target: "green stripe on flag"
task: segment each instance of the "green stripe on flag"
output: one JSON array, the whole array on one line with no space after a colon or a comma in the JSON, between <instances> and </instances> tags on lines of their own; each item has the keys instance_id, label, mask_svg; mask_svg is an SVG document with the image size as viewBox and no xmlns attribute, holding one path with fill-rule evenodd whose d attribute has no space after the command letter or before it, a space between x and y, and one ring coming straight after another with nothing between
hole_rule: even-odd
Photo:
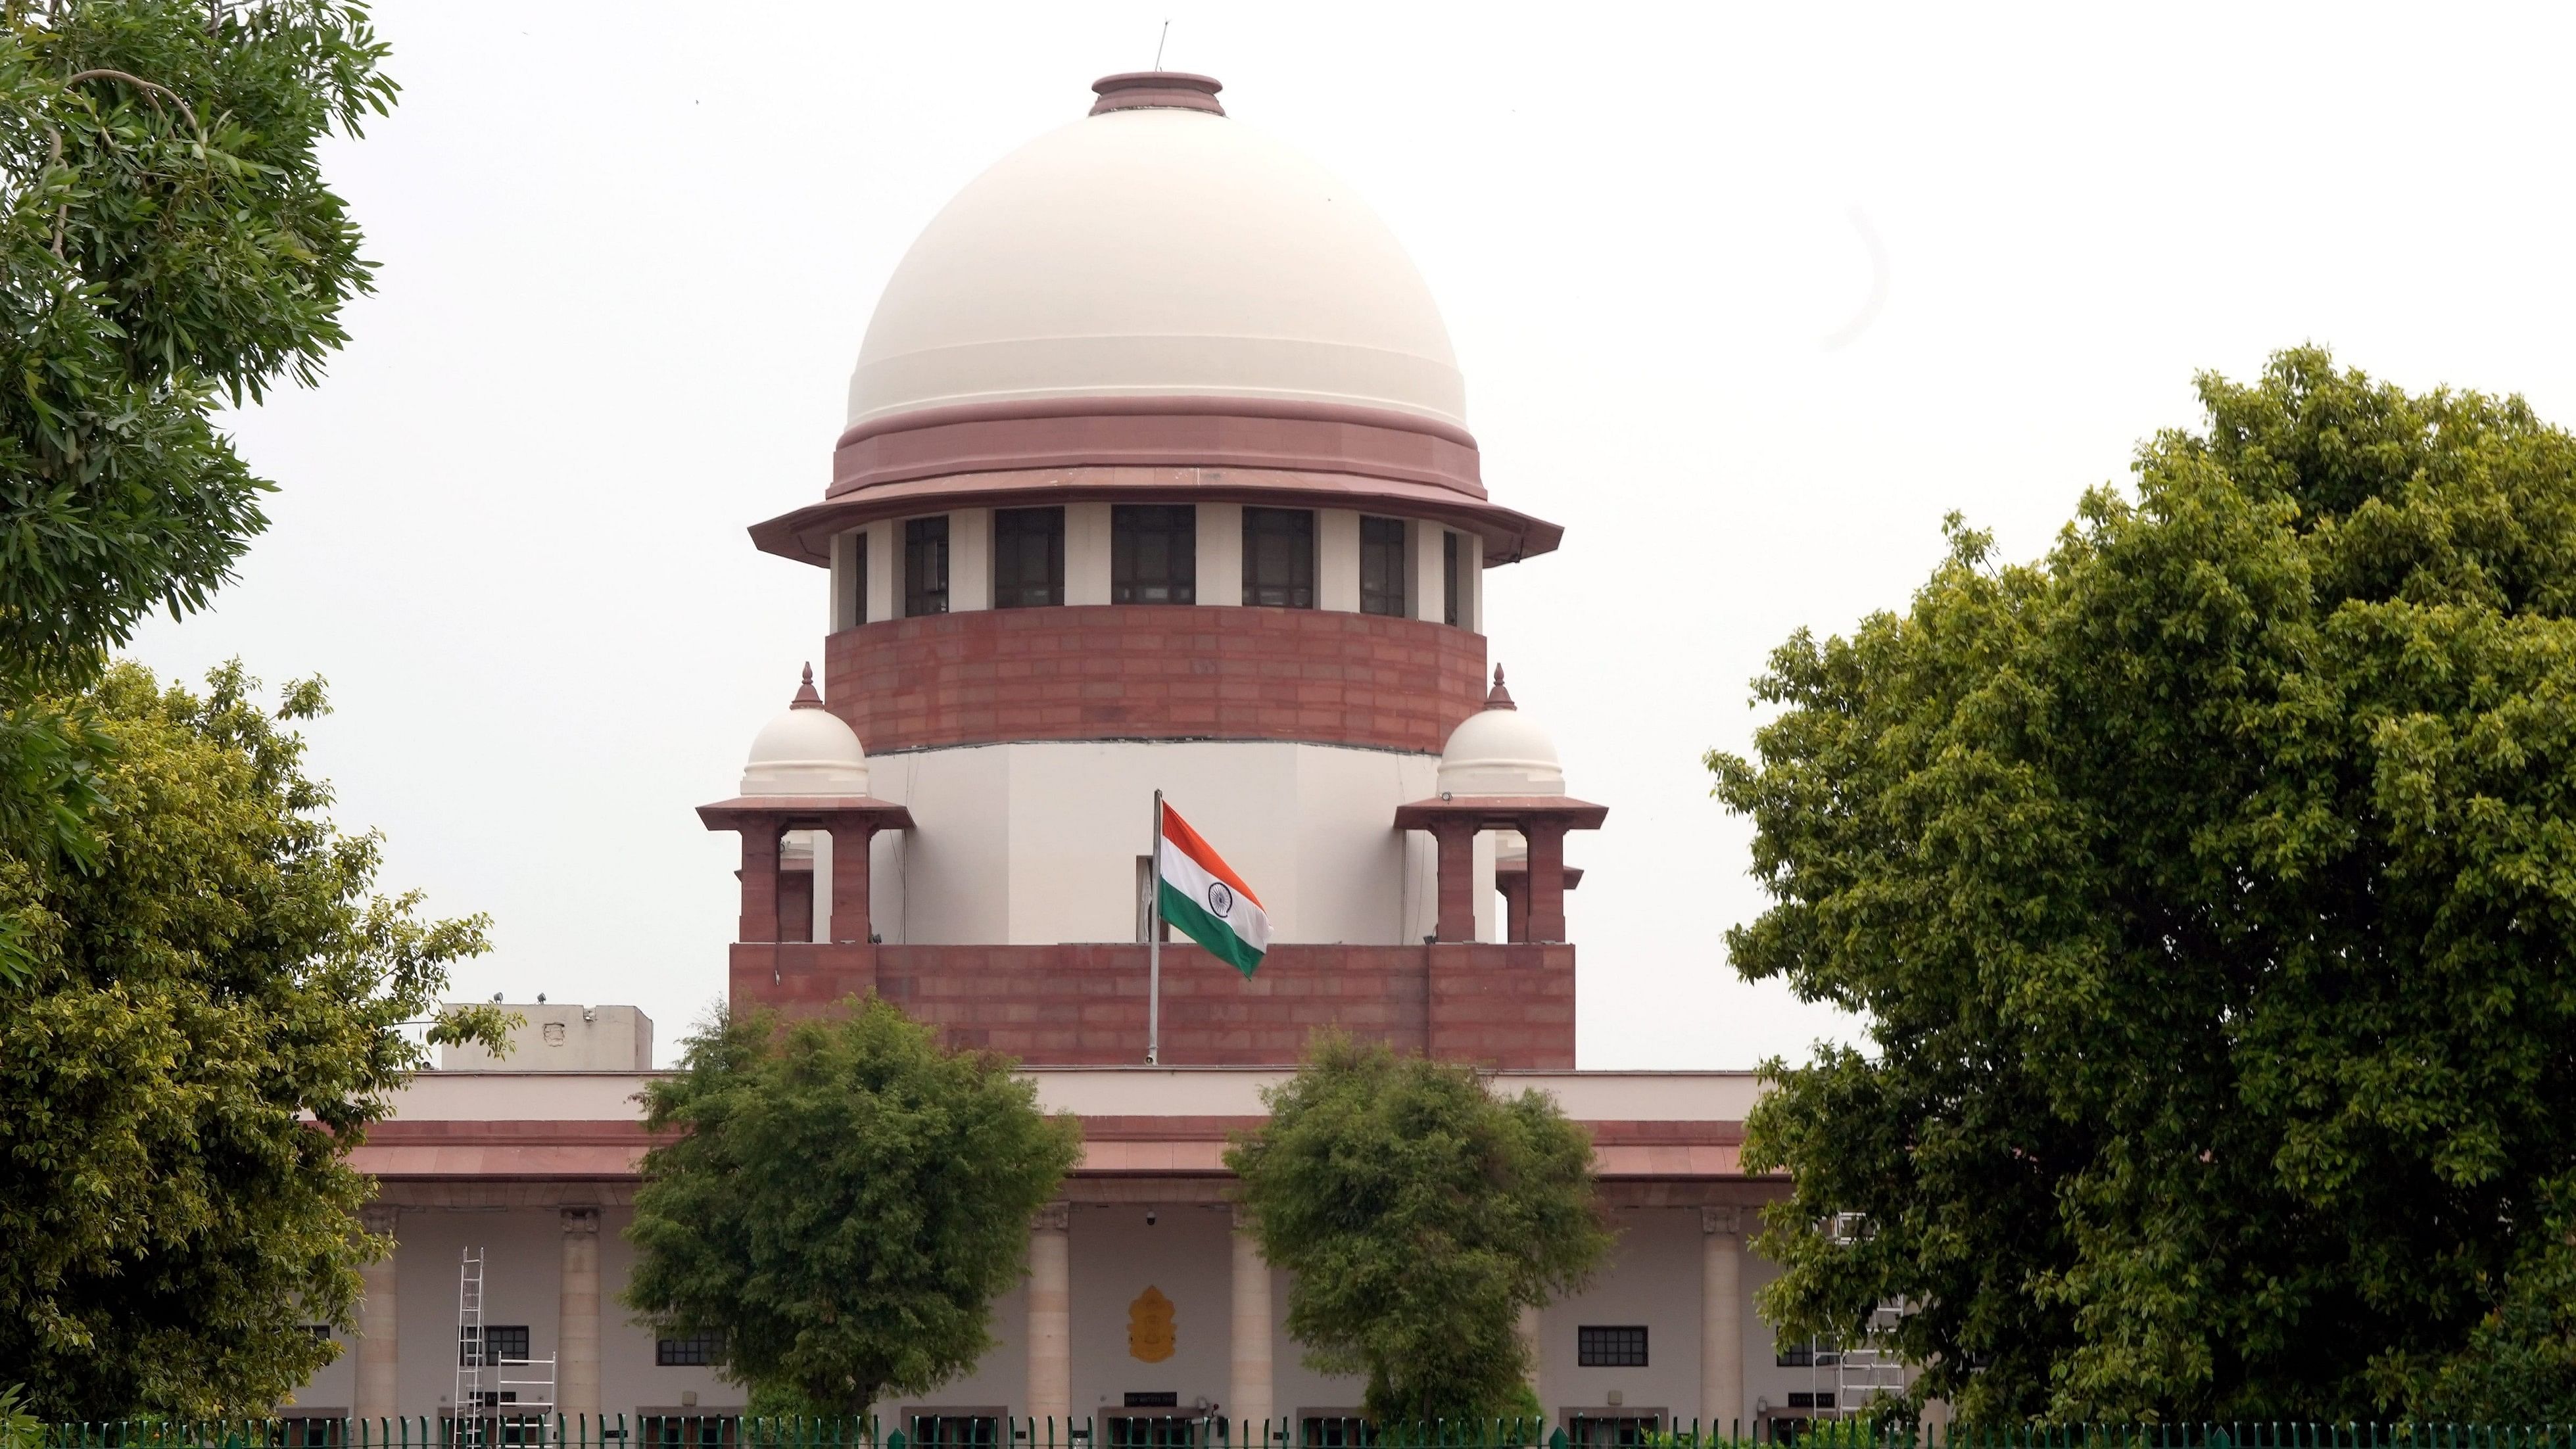
<instances>
[{"instance_id":1,"label":"green stripe on flag","mask_svg":"<svg viewBox=\"0 0 2576 1449\"><path fill-rule=\"evenodd\" d=\"M1176 929L1249 978L1253 975L1262 958L1262 953L1253 949L1233 932L1231 928L1195 900L1165 880L1160 882L1159 909L1164 919Z\"/></svg>"}]
</instances>

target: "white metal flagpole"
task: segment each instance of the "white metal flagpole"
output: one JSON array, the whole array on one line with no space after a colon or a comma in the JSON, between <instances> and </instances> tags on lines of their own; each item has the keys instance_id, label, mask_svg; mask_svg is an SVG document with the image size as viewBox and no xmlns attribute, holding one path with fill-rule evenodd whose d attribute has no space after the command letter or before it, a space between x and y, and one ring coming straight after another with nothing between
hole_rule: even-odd
<instances>
[{"instance_id":1,"label":"white metal flagpole","mask_svg":"<svg viewBox=\"0 0 2576 1449\"><path fill-rule=\"evenodd\" d=\"M1149 879L1147 883L1149 910L1147 924L1149 975L1149 1020L1146 1065L1157 1065L1159 1049L1159 996L1161 919L1159 909L1161 874L1163 794L1158 788L1154 793L1152 849L1149 858Z\"/></svg>"}]
</instances>

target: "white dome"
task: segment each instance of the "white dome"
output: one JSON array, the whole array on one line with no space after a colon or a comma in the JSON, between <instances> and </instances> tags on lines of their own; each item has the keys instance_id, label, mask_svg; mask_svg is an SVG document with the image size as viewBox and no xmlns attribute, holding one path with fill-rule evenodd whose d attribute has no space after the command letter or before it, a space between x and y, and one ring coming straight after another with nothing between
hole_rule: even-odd
<instances>
[{"instance_id":1,"label":"white dome","mask_svg":"<svg viewBox=\"0 0 2576 1449\"><path fill-rule=\"evenodd\" d=\"M1516 707L1503 687L1499 667L1487 708L1463 721L1449 736L1436 771L1436 786L1443 796L1563 796L1568 792L1554 743L1543 728Z\"/></svg>"},{"instance_id":2,"label":"white dome","mask_svg":"<svg viewBox=\"0 0 2576 1449\"><path fill-rule=\"evenodd\" d=\"M927 225L882 292L849 387L851 426L922 409L1107 397L1227 397L1398 410L1464 427L1464 388L1445 327L1423 279L1382 221L1349 188L1302 155L1211 109L1156 106L1106 110L1039 137L982 173Z\"/></svg>"},{"instance_id":3,"label":"white dome","mask_svg":"<svg viewBox=\"0 0 2576 1449\"><path fill-rule=\"evenodd\" d=\"M863 796L869 793L869 768L860 739L848 724L824 708L812 688L810 667L794 704L763 727L752 744L739 790L743 796Z\"/></svg>"}]
</instances>

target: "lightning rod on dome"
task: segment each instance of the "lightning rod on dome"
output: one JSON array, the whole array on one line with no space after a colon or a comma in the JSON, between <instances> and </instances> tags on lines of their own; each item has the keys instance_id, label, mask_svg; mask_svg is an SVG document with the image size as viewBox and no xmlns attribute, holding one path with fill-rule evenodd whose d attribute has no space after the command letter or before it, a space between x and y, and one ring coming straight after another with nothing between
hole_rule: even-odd
<instances>
[{"instance_id":1,"label":"lightning rod on dome","mask_svg":"<svg viewBox=\"0 0 2576 1449\"><path fill-rule=\"evenodd\" d=\"M1162 61L1166 43L1168 38L1169 22L1168 18L1162 22L1153 69L1158 72L1162 69Z\"/></svg>"}]
</instances>

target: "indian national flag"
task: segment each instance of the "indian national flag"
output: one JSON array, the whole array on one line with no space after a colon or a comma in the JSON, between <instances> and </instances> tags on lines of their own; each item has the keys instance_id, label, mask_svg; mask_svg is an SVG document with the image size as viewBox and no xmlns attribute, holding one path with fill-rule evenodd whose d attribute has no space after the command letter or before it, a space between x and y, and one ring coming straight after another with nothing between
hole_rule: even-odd
<instances>
[{"instance_id":1,"label":"indian national flag","mask_svg":"<svg viewBox=\"0 0 2576 1449\"><path fill-rule=\"evenodd\" d=\"M1160 854L1159 912L1172 926L1250 978L1267 950L1272 930L1258 898L1194 829L1167 805L1162 810Z\"/></svg>"}]
</instances>

